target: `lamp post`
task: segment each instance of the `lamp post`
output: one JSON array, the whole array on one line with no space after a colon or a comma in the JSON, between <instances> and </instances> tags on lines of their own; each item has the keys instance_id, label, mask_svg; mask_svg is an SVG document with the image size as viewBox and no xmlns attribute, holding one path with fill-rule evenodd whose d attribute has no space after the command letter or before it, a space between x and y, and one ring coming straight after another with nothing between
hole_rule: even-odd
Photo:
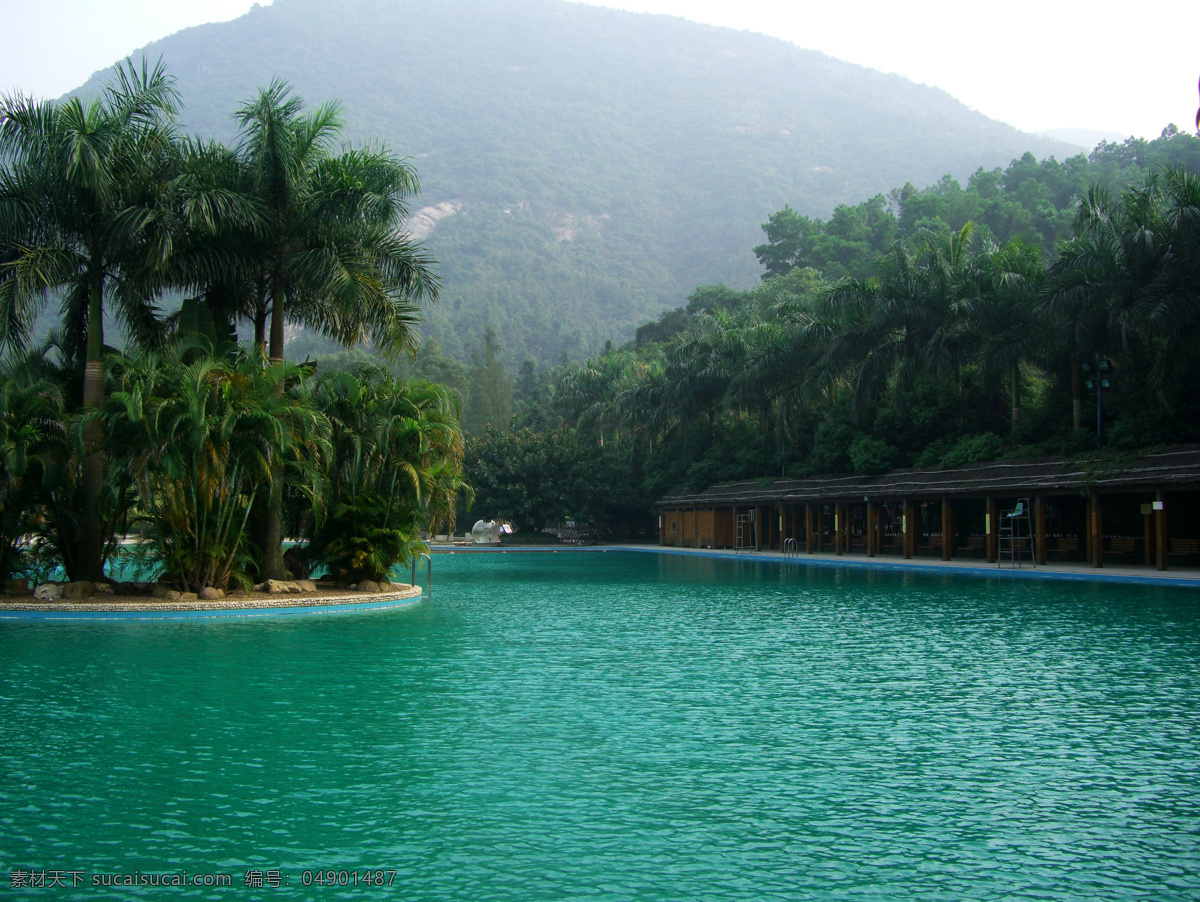
<instances>
[{"instance_id":1,"label":"lamp post","mask_svg":"<svg viewBox=\"0 0 1200 902\"><path fill-rule=\"evenodd\" d=\"M1088 390L1096 389L1097 397L1097 448L1101 448L1102 416L1102 392L1113 387L1109 376L1113 368L1110 360L1103 357L1098 357L1095 364L1095 373L1092 367L1085 363L1081 365L1081 369L1087 377L1086 386Z\"/></svg>"}]
</instances>

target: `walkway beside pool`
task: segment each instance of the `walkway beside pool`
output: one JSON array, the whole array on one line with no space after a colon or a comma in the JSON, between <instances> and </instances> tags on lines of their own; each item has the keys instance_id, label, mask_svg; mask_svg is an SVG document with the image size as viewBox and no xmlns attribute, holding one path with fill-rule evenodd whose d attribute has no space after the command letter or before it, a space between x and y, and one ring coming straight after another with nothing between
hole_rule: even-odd
<instances>
[{"instance_id":1,"label":"walkway beside pool","mask_svg":"<svg viewBox=\"0 0 1200 902\"><path fill-rule=\"evenodd\" d=\"M616 546L629 550L677 554L689 554L752 561L771 561L788 566L844 567L892 571L958 574L1003 578L1033 578L1180 586L1200 588L1200 570L1177 569L1163 572L1150 567L1124 566L1106 566L1097 568L1085 563L1050 563L1034 567L1027 561L1020 567L959 559L948 561L931 558L868 557L864 555L838 555L831 553L803 553L785 554L773 551L745 552L722 550L675 548L655 545L639 546Z\"/></svg>"},{"instance_id":2,"label":"walkway beside pool","mask_svg":"<svg viewBox=\"0 0 1200 902\"><path fill-rule=\"evenodd\" d=\"M1051 563L1034 567L1027 561L1019 568L960 559L950 561L921 557L908 559L886 556L868 557L862 554L806 553L784 554L776 551L738 552L730 550L682 548L652 544L619 544L615 545L573 546L556 545L474 546L432 545L431 550L436 554L459 553L571 553L621 551L706 557L749 562L769 562L784 566L839 567L888 571L957 574L999 578L1050 579L1155 585L1171 585L1200 589L1200 569L1174 569L1166 572L1143 566L1105 566L1098 568L1086 563Z\"/></svg>"}]
</instances>

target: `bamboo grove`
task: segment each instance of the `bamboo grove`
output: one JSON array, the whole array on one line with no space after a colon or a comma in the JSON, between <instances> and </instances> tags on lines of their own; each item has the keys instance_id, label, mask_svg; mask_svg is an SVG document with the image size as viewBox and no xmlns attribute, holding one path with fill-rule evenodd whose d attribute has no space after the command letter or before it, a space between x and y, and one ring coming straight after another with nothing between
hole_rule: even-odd
<instances>
[{"instance_id":1,"label":"bamboo grove","mask_svg":"<svg viewBox=\"0 0 1200 902\"><path fill-rule=\"evenodd\" d=\"M122 536L135 536L134 549L178 590L195 590L286 576L283 535L301 540L290 569L319 565L345 580L378 579L420 547L419 531L449 526L464 491L458 395L432 383L397 380L381 367L361 366L353 373L323 373L285 359L285 323L299 323L346 346L367 341L378 355L395 355L415 346L421 302L436 299L439 287L429 256L399 229L418 187L416 171L384 148L344 146L337 104L308 111L285 83L274 82L235 113L240 138L234 147L184 137L175 127L178 96L164 67L125 62L98 98L40 102L9 96L0 105L0 479L0 561L6 577L63 568L70 579L101 580ZM38 314L58 307L58 329L34 340ZM115 321L124 329L125 351L107 346L104 328ZM236 328L240 322L254 339L238 348Z\"/></svg>"}]
</instances>

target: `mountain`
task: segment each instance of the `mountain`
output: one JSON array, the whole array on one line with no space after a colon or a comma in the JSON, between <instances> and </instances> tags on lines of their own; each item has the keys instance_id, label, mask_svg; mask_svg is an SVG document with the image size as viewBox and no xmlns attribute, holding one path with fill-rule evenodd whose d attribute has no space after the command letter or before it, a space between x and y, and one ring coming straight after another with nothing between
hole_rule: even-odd
<instances>
[{"instance_id":1,"label":"mountain","mask_svg":"<svg viewBox=\"0 0 1200 902\"><path fill-rule=\"evenodd\" d=\"M1070 155L1071 146L1025 134L970 110L947 94L757 34L553 0L277 0L234 21L188 29L143 48L146 57L164 57L184 96L183 124L195 133L233 139L232 112L276 76L289 80L310 106L340 98L351 137L381 141L414 161L424 186L410 226L437 255L445 285L443 302L429 311L429 326L446 352L463 357L491 324L511 358L545 361L591 353L607 338L628 338L637 325L678 304L698 284L752 285L760 271L751 250L768 215L787 204L805 214L827 216L839 202L853 203L907 182L927 184L948 173L963 179L978 167L1002 166L1023 153ZM82 90L93 90L110 73L99 73Z\"/></svg>"},{"instance_id":2,"label":"mountain","mask_svg":"<svg viewBox=\"0 0 1200 902\"><path fill-rule=\"evenodd\" d=\"M1064 142L1084 151L1089 152L1102 142L1121 143L1128 137L1118 132L1091 129L1071 128L1061 128L1042 131L1038 134L1051 139Z\"/></svg>"}]
</instances>

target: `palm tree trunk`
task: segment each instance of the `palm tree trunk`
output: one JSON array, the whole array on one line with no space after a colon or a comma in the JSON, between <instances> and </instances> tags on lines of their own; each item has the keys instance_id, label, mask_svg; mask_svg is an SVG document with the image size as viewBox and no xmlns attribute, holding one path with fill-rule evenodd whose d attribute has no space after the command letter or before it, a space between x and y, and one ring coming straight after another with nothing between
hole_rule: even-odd
<instances>
[{"instance_id":1,"label":"palm tree trunk","mask_svg":"<svg viewBox=\"0 0 1200 902\"><path fill-rule=\"evenodd\" d=\"M261 547L263 556L261 578L283 580L287 577L282 548L282 501L283 475L281 462L273 459L271 470L271 492L264 519ZM284 362L284 318L283 314L284 296L278 277L272 280L272 300L270 334L270 361L272 366L281 370ZM283 395L284 385L281 377L275 390L277 396Z\"/></svg>"},{"instance_id":2,"label":"palm tree trunk","mask_svg":"<svg viewBox=\"0 0 1200 902\"><path fill-rule=\"evenodd\" d=\"M1020 406L1019 383L1019 369L1017 365L1014 365L1011 370L1011 402L1012 406L1011 419L1011 425L1014 432L1019 424L1021 411Z\"/></svg>"},{"instance_id":3,"label":"palm tree trunk","mask_svg":"<svg viewBox=\"0 0 1200 902\"><path fill-rule=\"evenodd\" d=\"M1073 430L1078 431L1082 430L1082 381L1079 361L1077 355L1072 355L1071 362Z\"/></svg>"},{"instance_id":4,"label":"palm tree trunk","mask_svg":"<svg viewBox=\"0 0 1200 902\"><path fill-rule=\"evenodd\" d=\"M272 302L271 306L269 355L271 363L278 366L282 365L284 357L284 295L277 277L272 283ZM276 392L282 394L282 381Z\"/></svg>"},{"instance_id":5,"label":"palm tree trunk","mask_svg":"<svg viewBox=\"0 0 1200 902\"><path fill-rule=\"evenodd\" d=\"M266 330L266 322L267 318L265 310L262 315L255 317L253 322L254 328L254 344L257 351L265 357L267 351Z\"/></svg>"},{"instance_id":6,"label":"palm tree trunk","mask_svg":"<svg viewBox=\"0 0 1200 902\"><path fill-rule=\"evenodd\" d=\"M253 320L254 328L254 343L259 353L266 357L267 353L267 321L270 314L270 309L266 302L267 285L265 277L259 276L257 280L257 287L256 298L257 306Z\"/></svg>"},{"instance_id":7,"label":"palm tree trunk","mask_svg":"<svg viewBox=\"0 0 1200 902\"><path fill-rule=\"evenodd\" d=\"M69 573L70 578L97 581L103 578L103 561L104 541L99 503L104 478L104 455L101 447L104 437L102 423L94 419L84 430L84 446L96 449L85 457L82 470L83 504L79 553L75 573ZM103 333L102 308L103 275L93 278L89 293L87 346L83 390L83 409L87 411L99 408L104 402Z\"/></svg>"}]
</instances>

